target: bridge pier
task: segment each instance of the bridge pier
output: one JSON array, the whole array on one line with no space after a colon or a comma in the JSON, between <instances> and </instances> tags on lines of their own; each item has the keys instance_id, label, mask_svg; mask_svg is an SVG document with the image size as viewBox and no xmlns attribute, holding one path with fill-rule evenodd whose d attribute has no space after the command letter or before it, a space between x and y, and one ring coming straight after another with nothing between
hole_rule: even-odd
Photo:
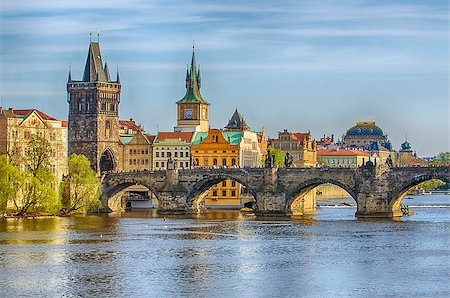
<instances>
[{"instance_id":1,"label":"bridge pier","mask_svg":"<svg viewBox=\"0 0 450 298\"><path fill-rule=\"evenodd\" d=\"M256 206L255 215L262 216L287 216L290 210L286 210L286 196L284 193L274 192L268 192L257 192L256 197Z\"/></svg>"},{"instance_id":2,"label":"bridge pier","mask_svg":"<svg viewBox=\"0 0 450 298\"><path fill-rule=\"evenodd\" d=\"M184 193L178 192L168 191L164 191L159 194L159 198L157 214L187 214L187 209L186 207L187 203L187 199Z\"/></svg>"}]
</instances>

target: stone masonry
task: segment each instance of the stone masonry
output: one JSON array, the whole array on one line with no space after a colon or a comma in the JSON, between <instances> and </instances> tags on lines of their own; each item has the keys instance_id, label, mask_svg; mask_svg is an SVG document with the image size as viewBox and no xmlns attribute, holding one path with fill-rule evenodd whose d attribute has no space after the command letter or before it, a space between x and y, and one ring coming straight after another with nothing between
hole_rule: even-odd
<instances>
[{"instance_id":1,"label":"stone masonry","mask_svg":"<svg viewBox=\"0 0 450 298\"><path fill-rule=\"evenodd\" d=\"M171 169L164 171L148 171L106 174L103 179L103 192L102 199L106 211L117 211L122 209L123 205L119 198L121 193L128 187L134 185L141 185L147 187L159 200L158 212L164 214L197 213L205 210L202 200L210 187L227 179L233 180L243 185L254 196L256 203L255 214L260 215L291 215L296 201L313 188L324 183L331 183L344 189L354 198L357 204L356 217L392 217L401 216L400 203L408 189L424 181L432 179L439 179L445 182L450 182L449 166L434 167L391 168L382 173L378 173L373 166L369 165L358 169L330 168L257 168L235 169L187 169L183 170Z\"/></svg>"}]
</instances>

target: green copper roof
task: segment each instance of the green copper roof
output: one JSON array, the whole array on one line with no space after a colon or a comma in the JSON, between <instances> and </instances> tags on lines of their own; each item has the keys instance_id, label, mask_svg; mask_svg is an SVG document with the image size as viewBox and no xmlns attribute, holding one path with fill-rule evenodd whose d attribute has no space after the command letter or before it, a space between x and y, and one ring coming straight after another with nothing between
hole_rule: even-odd
<instances>
[{"instance_id":1,"label":"green copper roof","mask_svg":"<svg viewBox=\"0 0 450 298\"><path fill-rule=\"evenodd\" d=\"M120 137L122 141L124 144L128 144L133 138L135 136L130 135L132 136L128 135L120 135Z\"/></svg>"},{"instance_id":2,"label":"green copper roof","mask_svg":"<svg viewBox=\"0 0 450 298\"><path fill-rule=\"evenodd\" d=\"M224 138L230 141L232 145L236 145L239 144L241 139L243 135L243 132L223 132Z\"/></svg>"},{"instance_id":3,"label":"green copper roof","mask_svg":"<svg viewBox=\"0 0 450 298\"><path fill-rule=\"evenodd\" d=\"M193 50L191 64L190 68L187 72L186 77L186 93L184 97L176 103L202 103L209 104L200 94L201 83L200 70L197 70L197 68L194 49Z\"/></svg>"},{"instance_id":4,"label":"green copper roof","mask_svg":"<svg viewBox=\"0 0 450 298\"><path fill-rule=\"evenodd\" d=\"M198 132L194 134L196 135L195 136L193 142L192 140L192 145L199 145L203 139L204 141L207 136L208 136L208 132Z\"/></svg>"},{"instance_id":5,"label":"green copper roof","mask_svg":"<svg viewBox=\"0 0 450 298\"><path fill-rule=\"evenodd\" d=\"M229 141L232 145L238 145L243 135L243 132L222 132L223 135L225 139ZM197 132L194 139L192 143L194 145L198 145L202 142L201 141L205 140L208 135L208 132Z\"/></svg>"}]
</instances>

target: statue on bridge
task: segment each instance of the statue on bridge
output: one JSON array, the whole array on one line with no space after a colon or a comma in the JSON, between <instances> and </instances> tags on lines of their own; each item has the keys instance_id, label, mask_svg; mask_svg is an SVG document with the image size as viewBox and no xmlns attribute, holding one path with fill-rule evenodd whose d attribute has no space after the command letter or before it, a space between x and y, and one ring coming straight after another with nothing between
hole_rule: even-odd
<instances>
[{"instance_id":1,"label":"statue on bridge","mask_svg":"<svg viewBox=\"0 0 450 298\"><path fill-rule=\"evenodd\" d=\"M394 167L393 166L393 161L391 156L390 154L386 160L386 165L390 168Z\"/></svg>"},{"instance_id":2,"label":"statue on bridge","mask_svg":"<svg viewBox=\"0 0 450 298\"><path fill-rule=\"evenodd\" d=\"M172 170L176 169L177 168L177 164L176 161L173 160L171 156L170 155L167 161L167 169Z\"/></svg>"},{"instance_id":3,"label":"statue on bridge","mask_svg":"<svg viewBox=\"0 0 450 298\"><path fill-rule=\"evenodd\" d=\"M288 151L285 156L285 167L292 167L293 163L293 158Z\"/></svg>"},{"instance_id":4,"label":"statue on bridge","mask_svg":"<svg viewBox=\"0 0 450 298\"><path fill-rule=\"evenodd\" d=\"M274 165L274 160L275 158L272 159L272 157L270 153L270 149L268 149L267 152L265 163L265 167L268 168L272 168Z\"/></svg>"}]
</instances>

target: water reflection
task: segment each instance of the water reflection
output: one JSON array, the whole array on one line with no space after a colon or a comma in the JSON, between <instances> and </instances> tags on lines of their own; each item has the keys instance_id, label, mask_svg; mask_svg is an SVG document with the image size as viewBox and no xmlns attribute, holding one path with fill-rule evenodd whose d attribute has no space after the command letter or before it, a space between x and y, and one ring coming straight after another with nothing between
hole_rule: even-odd
<instances>
[{"instance_id":1,"label":"water reflection","mask_svg":"<svg viewBox=\"0 0 450 298\"><path fill-rule=\"evenodd\" d=\"M404 296L406 284L410 296L450 296L448 278L450 274L450 218L448 208L420 208L414 216L404 218L400 221L384 220L363 220L354 218L355 208L320 208L312 215L294 218L260 218L248 217L234 211L216 211L197 217L167 217L166 222L154 212L117 214L67 218L12 219L0 220L0 297L21 296L188 296L205 297L246 296L264 297L297 296L321 297L328 296Z\"/></svg>"}]
</instances>

